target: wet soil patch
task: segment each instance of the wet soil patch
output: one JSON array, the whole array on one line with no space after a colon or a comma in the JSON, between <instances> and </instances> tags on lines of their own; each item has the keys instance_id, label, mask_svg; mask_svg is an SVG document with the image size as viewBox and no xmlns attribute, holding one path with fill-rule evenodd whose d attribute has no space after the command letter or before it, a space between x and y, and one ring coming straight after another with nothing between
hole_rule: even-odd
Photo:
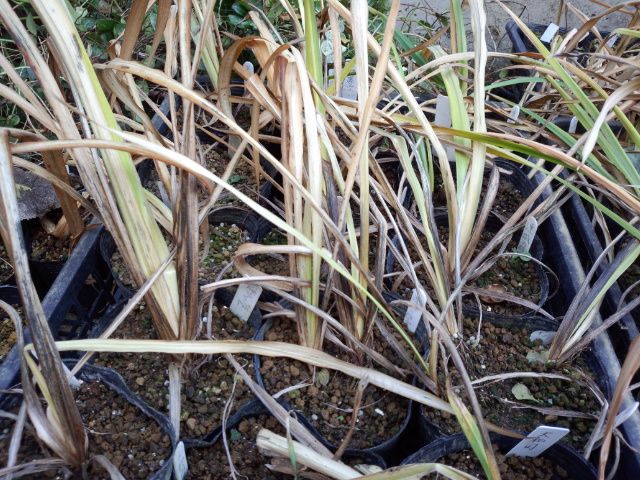
<instances>
[{"instance_id":1,"label":"wet soil patch","mask_svg":"<svg viewBox=\"0 0 640 480\"><path fill-rule=\"evenodd\" d=\"M226 402L233 396L232 413L244 403L252 398L251 391L237 374L235 368L222 356L193 356L181 369L181 435L188 438L200 437L208 434L222 423L222 417ZM173 358L167 354L101 354L96 363L112 368L122 375L129 387L152 407L164 414L168 414L168 403L169 385L168 368ZM227 308L215 306L212 315L212 337L218 339L228 339L247 340L252 338L253 333L249 326L230 313ZM145 311L138 311L136 315L129 318L126 324L113 336L117 338L156 338L150 319ZM250 356L236 355L236 359L252 375L253 367Z\"/></svg>"},{"instance_id":2,"label":"wet soil patch","mask_svg":"<svg viewBox=\"0 0 640 480\"><path fill-rule=\"evenodd\" d=\"M290 405L296 410L302 413L314 428L331 443L337 446L342 442L350 429L356 392L358 385L358 380L335 371L326 369L316 369L315 374L305 363L283 358L263 358L260 370L267 390L272 394L294 385L303 384L303 387L288 392L285 397ZM361 449L373 447L389 439L399 432L405 421L408 412L409 400L373 386L369 385L364 392L353 435L348 448ZM265 340L298 343L294 324L281 320L274 322L271 328L266 332ZM325 346L325 352L333 355L337 353L331 346ZM339 358L345 354L339 353Z\"/></svg>"},{"instance_id":3,"label":"wet soil patch","mask_svg":"<svg viewBox=\"0 0 640 480\"><path fill-rule=\"evenodd\" d=\"M559 374L570 378L574 381L544 378L518 378L483 384L475 390L485 419L499 426L528 433L541 424L569 428L570 432L562 441L580 450L584 447L599 415L600 405L591 390L583 383L578 383L584 374L594 378L583 356L574 361L573 365L555 366L551 364L531 363L526 358L531 351L542 354L544 349L537 339L534 343L530 339L531 330L523 328L503 328L488 322L483 322L478 344L478 321L466 318L464 322L464 343L460 347L471 381L490 375L518 372L529 372ZM423 406L422 411L425 418L446 434L460 433L460 428L454 416ZM523 406L578 412L590 418L570 418L553 411L540 412L531 408L517 408ZM517 400L512 390L517 383L526 386L534 400ZM462 384L455 369L450 372L454 386ZM464 395L463 389L458 389L460 395Z\"/></svg>"},{"instance_id":4,"label":"wet soil patch","mask_svg":"<svg viewBox=\"0 0 640 480\"><path fill-rule=\"evenodd\" d=\"M573 478L561 467L555 464L550 460L543 457L529 458L512 456L508 457L498 450L497 446L493 445L497 463L501 476L503 480L528 480L532 479L543 480L569 480ZM451 453L438 460L438 462L457 469L481 479L487 478L476 456L472 450L464 450L459 452ZM421 478L428 479L444 478L437 474L430 474Z\"/></svg>"},{"instance_id":5,"label":"wet soil patch","mask_svg":"<svg viewBox=\"0 0 640 480\"><path fill-rule=\"evenodd\" d=\"M168 460L171 453L171 443L168 436L155 421L145 415L115 392L99 382L82 383L76 395L76 402L80 411L87 432L90 456L102 454L108 458L127 479L147 479ZM41 448L29 423L27 423L18 455L18 464L52 456L49 452ZM14 422L3 418L0 422L0 461L5 465ZM89 468L89 478L106 480L111 477L103 470L93 464ZM39 473L26 478L64 478L64 471L52 471Z\"/></svg>"}]
</instances>

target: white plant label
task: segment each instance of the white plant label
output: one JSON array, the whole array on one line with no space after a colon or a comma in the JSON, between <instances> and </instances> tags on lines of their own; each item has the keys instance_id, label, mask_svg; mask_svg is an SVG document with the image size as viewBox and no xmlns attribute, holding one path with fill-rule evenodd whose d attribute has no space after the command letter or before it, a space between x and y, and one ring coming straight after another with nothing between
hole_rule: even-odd
<instances>
[{"instance_id":1,"label":"white plant label","mask_svg":"<svg viewBox=\"0 0 640 480\"><path fill-rule=\"evenodd\" d=\"M569 429L565 428L548 426L539 426L524 439L511 449L506 456L536 457L552 446L569 433Z\"/></svg>"},{"instance_id":2,"label":"white plant label","mask_svg":"<svg viewBox=\"0 0 640 480\"><path fill-rule=\"evenodd\" d=\"M229 307L232 313L236 315L242 321L247 322L258 301L263 289L260 286L251 284L241 284L238 289Z\"/></svg>"},{"instance_id":3,"label":"white plant label","mask_svg":"<svg viewBox=\"0 0 640 480\"><path fill-rule=\"evenodd\" d=\"M546 43L550 43L553 38L559 30L559 26L554 23L550 23L545 31L540 38L541 41Z\"/></svg>"},{"instance_id":4,"label":"white plant label","mask_svg":"<svg viewBox=\"0 0 640 480\"><path fill-rule=\"evenodd\" d=\"M526 221L517 249L518 252L523 253L527 253L529 252L534 239L538 226L538 222L533 216L529 216Z\"/></svg>"},{"instance_id":5,"label":"white plant label","mask_svg":"<svg viewBox=\"0 0 640 480\"><path fill-rule=\"evenodd\" d=\"M510 112L508 120L507 119L508 123L515 123L517 120L519 116L520 112L520 106L518 105L514 105Z\"/></svg>"},{"instance_id":6,"label":"white plant label","mask_svg":"<svg viewBox=\"0 0 640 480\"><path fill-rule=\"evenodd\" d=\"M452 123L450 105L448 96L438 95L436 101L436 107L434 123L435 125L447 128L451 127ZM448 145L444 147L449 161L454 163L455 159L455 151L453 146Z\"/></svg>"},{"instance_id":7,"label":"white plant label","mask_svg":"<svg viewBox=\"0 0 640 480\"><path fill-rule=\"evenodd\" d=\"M413 333L415 332L422 317L422 311L419 309L411 307L408 307L404 319L404 323L407 327L410 332ZM414 289L410 301L422 307L426 305L427 296L425 290L420 287Z\"/></svg>"},{"instance_id":8,"label":"white plant label","mask_svg":"<svg viewBox=\"0 0 640 480\"><path fill-rule=\"evenodd\" d=\"M357 100L358 95L357 92L357 81L355 75L348 75L345 79L342 85L341 92L341 97L348 100Z\"/></svg>"},{"instance_id":9,"label":"white plant label","mask_svg":"<svg viewBox=\"0 0 640 480\"><path fill-rule=\"evenodd\" d=\"M450 105L449 101L448 96L438 94L436 102L436 107L434 124L439 126L446 127L446 128L451 127L451 116Z\"/></svg>"},{"instance_id":10,"label":"white plant label","mask_svg":"<svg viewBox=\"0 0 640 480\"><path fill-rule=\"evenodd\" d=\"M185 477L188 470L188 465L184 445L182 441L180 441L177 446L173 458L173 462L174 480L183 480Z\"/></svg>"},{"instance_id":11,"label":"white plant label","mask_svg":"<svg viewBox=\"0 0 640 480\"><path fill-rule=\"evenodd\" d=\"M568 130L568 133L573 134L577 131L578 120L575 116L571 118Z\"/></svg>"},{"instance_id":12,"label":"white plant label","mask_svg":"<svg viewBox=\"0 0 640 480\"><path fill-rule=\"evenodd\" d=\"M547 331L537 330L532 332L529 339L533 342L540 340L543 346L549 345L552 341L556 333L557 332L551 331Z\"/></svg>"},{"instance_id":13,"label":"white plant label","mask_svg":"<svg viewBox=\"0 0 640 480\"><path fill-rule=\"evenodd\" d=\"M250 61L246 61L243 63L243 67L251 74L252 74L255 72L253 63L250 62Z\"/></svg>"},{"instance_id":14,"label":"white plant label","mask_svg":"<svg viewBox=\"0 0 640 480\"><path fill-rule=\"evenodd\" d=\"M333 54L333 44L331 39L327 38L320 43L320 47L321 53L327 57L327 61L332 64ZM330 56L331 60L328 60Z\"/></svg>"}]
</instances>

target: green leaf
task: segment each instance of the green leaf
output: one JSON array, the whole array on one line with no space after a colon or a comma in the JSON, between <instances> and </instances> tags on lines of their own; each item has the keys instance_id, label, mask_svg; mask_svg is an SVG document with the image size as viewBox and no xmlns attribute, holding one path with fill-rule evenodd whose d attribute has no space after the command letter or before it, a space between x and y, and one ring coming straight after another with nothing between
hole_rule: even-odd
<instances>
[{"instance_id":1,"label":"green leaf","mask_svg":"<svg viewBox=\"0 0 640 480\"><path fill-rule=\"evenodd\" d=\"M549 359L549 350L535 351L532 350L528 352L526 357L528 362L534 364L532 363L537 363L546 364Z\"/></svg>"},{"instance_id":2,"label":"green leaf","mask_svg":"<svg viewBox=\"0 0 640 480\"><path fill-rule=\"evenodd\" d=\"M229 183L234 184L236 184L242 181L245 177L242 176L237 174L236 174L229 176Z\"/></svg>"},{"instance_id":3,"label":"green leaf","mask_svg":"<svg viewBox=\"0 0 640 480\"><path fill-rule=\"evenodd\" d=\"M229 22L234 26L237 26L244 22L244 18L234 14L230 14L228 17Z\"/></svg>"},{"instance_id":4,"label":"green leaf","mask_svg":"<svg viewBox=\"0 0 640 480\"><path fill-rule=\"evenodd\" d=\"M243 17L247 15L248 11L249 11L246 5L241 2L235 2L231 5L231 9L238 15Z\"/></svg>"},{"instance_id":5,"label":"green leaf","mask_svg":"<svg viewBox=\"0 0 640 480\"><path fill-rule=\"evenodd\" d=\"M96 28L98 32L105 33L113 32L114 27L118 24L117 23L116 21L112 19L101 19L96 21Z\"/></svg>"},{"instance_id":6,"label":"green leaf","mask_svg":"<svg viewBox=\"0 0 640 480\"><path fill-rule=\"evenodd\" d=\"M240 432L239 431L235 429L231 429L230 434L230 438L231 442L236 442L240 440L242 436Z\"/></svg>"},{"instance_id":7,"label":"green leaf","mask_svg":"<svg viewBox=\"0 0 640 480\"><path fill-rule=\"evenodd\" d=\"M518 383L511 389L512 393L517 400L526 400L531 401L537 403L542 403L534 397L531 393L528 387L522 383Z\"/></svg>"},{"instance_id":8,"label":"green leaf","mask_svg":"<svg viewBox=\"0 0 640 480\"><path fill-rule=\"evenodd\" d=\"M126 25L125 23L120 22L116 24L113 29L113 33L115 37L119 36L125 29Z\"/></svg>"},{"instance_id":9,"label":"green leaf","mask_svg":"<svg viewBox=\"0 0 640 480\"><path fill-rule=\"evenodd\" d=\"M26 19L26 26L28 30L31 34L35 36L37 35L38 27L36 23L35 22L33 14L29 13Z\"/></svg>"}]
</instances>

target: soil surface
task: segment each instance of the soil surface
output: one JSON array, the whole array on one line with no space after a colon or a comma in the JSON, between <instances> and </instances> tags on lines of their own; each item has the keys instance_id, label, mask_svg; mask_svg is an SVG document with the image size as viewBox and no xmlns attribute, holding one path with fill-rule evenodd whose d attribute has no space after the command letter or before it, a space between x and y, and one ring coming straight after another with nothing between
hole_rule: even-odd
<instances>
[{"instance_id":1,"label":"soil surface","mask_svg":"<svg viewBox=\"0 0 640 480\"><path fill-rule=\"evenodd\" d=\"M544 457L528 458L512 456L508 458L496 448L498 447L494 445L494 451L496 455L496 459L501 476L505 480L569 480L573 478L563 469ZM480 479L486 479L484 472L473 451L469 450L448 454L437 462L459 469ZM437 474L430 474L422 478L427 479L445 478Z\"/></svg>"},{"instance_id":2,"label":"soil surface","mask_svg":"<svg viewBox=\"0 0 640 480\"><path fill-rule=\"evenodd\" d=\"M226 435L232 463L237 475L250 479L277 480L291 479L291 477L268 469L265 465L273 461L260 453L256 444L257 434L263 427L281 435L286 433L281 425L273 416L266 414L257 416L244 419L236 426L228 431ZM224 443L221 438L212 447L198 448L192 448L187 453L189 468L187 478L195 480L214 480L231 478L231 469Z\"/></svg>"},{"instance_id":3,"label":"soil surface","mask_svg":"<svg viewBox=\"0 0 640 480\"><path fill-rule=\"evenodd\" d=\"M263 358L260 370L267 390L272 394L297 384L303 387L287 392L286 398L290 405L297 411L301 412L316 429L333 444L337 446L342 442L350 429L353 410L358 381L335 371L324 369L316 369L315 373L304 363L283 358ZM409 402L404 398L369 385L364 392L359 413L350 443L349 448L368 448L379 444L395 435L402 427L408 413ZM294 326L288 322L277 320L266 334L265 341L285 341L297 344L297 335ZM336 355L330 346L326 346L325 352Z\"/></svg>"},{"instance_id":4,"label":"soil surface","mask_svg":"<svg viewBox=\"0 0 640 480\"><path fill-rule=\"evenodd\" d=\"M12 320L5 314L4 310L0 310L0 361L1 363L14 345L17 339L14 325ZM22 306L14 304L13 307L17 310L18 314L22 316Z\"/></svg>"},{"instance_id":5,"label":"soil surface","mask_svg":"<svg viewBox=\"0 0 640 480\"><path fill-rule=\"evenodd\" d=\"M170 439L155 421L145 415L138 409L125 400L118 394L99 382L82 384L76 395L76 401L84 422L88 438L90 456L102 454L107 457L128 480L141 479L148 479L151 474L159 469L172 453ZM51 454L40 446L29 424L25 430L18 456L18 464L36 459L49 457ZM0 462L5 463L14 422L3 418L0 422ZM89 468L89 479L110 479L109 475L102 469L92 464ZM65 478L63 471L52 471L35 474L23 478Z\"/></svg>"},{"instance_id":6,"label":"soil surface","mask_svg":"<svg viewBox=\"0 0 640 480\"><path fill-rule=\"evenodd\" d=\"M62 262L66 261L70 254L71 250L71 244L68 238L66 239L60 239L41 231L32 232L31 255L31 259L36 261L57 262Z\"/></svg>"},{"instance_id":7,"label":"soil surface","mask_svg":"<svg viewBox=\"0 0 640 480\"><path fill-rule=\"evenodd\" d=\"M580 450L584 447L599 415L600 405L590 389L581 383L539 377L510 379L493 383L483 383L476 391L485 419L502 427L528 433L541 424L570 428L570 433L562 440ZM551 364L530 363L526 356L532 351L542 354L543 348L538 340L530 341L530 329L502 328L487 322L482 323L480 342L476 343L478 332L478 321L466 318L464 322L466 342L460 347L471 381L487 376L515 372L528 372L557 374L578 380L583 372L594 379L583 358L576 360L573 365L555 366ZM423 406L422 411L424 416L446 434L460 433L460 429L455 417ZM534 400L517 400L512 390L516 384L524 384L528 389ZM572 411L590 418L570 418L560 415L564 411ZM455 370L451 372L454 385L460 385L459 376ZM541 413L533 408L547 408ZM523 405L532 408L516 408Z\"/></svg>"},{"instance_id":8,"label":"soil surface","mask_svg":"<svg viewBox=\"0 0 640 480\"><path fill-rule=\"evenodd\" d=\"M247 231L234 224L230 225L221 223L219 224L209 224L209 250L207 256L201 261L199 272L199 278L206 282L214 282L219 274L226 265L230 263L238 247L249 240L249 235ZM225 274L224 278L231 278L237 276L237 272L233 268Z\"/></svg>"},{"instance_id":9,"label":"soil surface","mask_svg":"<svg viewBox=\"0 0 640 480\"><path fill-rule=\"evenodd\" d=\"M13 276L13 267L10 261L8 253L3 243L0 240L0 285L5 284L10 277Z\"/></svg>"},{"instance_id":10,"label":"soil surface","mask_svg":"<svg viewBox=\"0 0 640 480\"><path fill-rule=\"evenodd\" d=\"M253 164L244 159L240 159L228 180L228 183L248 196L255 201L259 200L259 195L256 178L256 170ZM230 159L224 146L217 145L213 147L209 145L203 145L203 158L205 167L217 176L222 177L229 163ZM244 203L231 194L225 191L222 195L218 204L223 205L225 204L246 207ZM260 185L266 180L260 175L259 177ZM244 154L250 156L251 149L247 149Z\"/></svg>"},{"instance_id":11,"label":"soil surface","mask_svg":"<svg viewBox=\"0 0 640 480\"><path fill-rule=\"evenodd\" d=\"M233 396L232 413L241 405L252 398L252 393L237 375L232 365L222 356L194 356L182 367L181 382L181 435L187 438L200 437L208 434L222 423L222 417L226 402ZM168 355L154 354L114 354L100 354L96 363L112 368L122 375L130 388L153 407L162 413L167 414L169 385L168 370L172 358ZM213 338L226 339L250 339L254 335L248 325L236 318L226 307L215 307L213 312L212 332ZM115 334L114 338L156 338L149 316L145 311L138 310ZM236 359L252 375L253 367L250 357L237 355Z\"/></svg>"}]
</instances>

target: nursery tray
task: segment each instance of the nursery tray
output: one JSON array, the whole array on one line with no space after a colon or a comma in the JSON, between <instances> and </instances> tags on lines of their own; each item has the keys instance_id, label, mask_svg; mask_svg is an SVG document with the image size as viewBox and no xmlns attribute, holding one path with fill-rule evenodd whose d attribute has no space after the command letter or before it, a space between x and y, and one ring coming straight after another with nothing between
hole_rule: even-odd
<instances>
[{"instance_id":1,"label":"nursery tray","mask_svg":"<svg viewBox=\"0 0 640 480\"><path fill-rule=\"evenodd\" d=\"M105 227L92 224L83 235L43 300L42 306L55 339L69 339L84 336L91 326L93 320L99 317L112 300L111 288L112 282L111 273L97 252L100 236ZM20 367L20 353L15 345L0 366L0 391L9 389L17 380ZM25 328L25 343L29 343L31 339L29 329ZM13 396L0 396L0 406Z\"/></svg>"},{"instance_id":2,"label":"nursery tray","mask_svg":"<svg viewBox=\"0 0 640 480\"><path fill-rule=\"evenodd\" d=\"M585 273L573 239L577 236L570 231L562 211L556 211L541 226L542 234L547 245L548 260L560 279L560 294L566 307L576 295L585 280ZM616 383L620 374L620 364L611 341L608 335L598 335L591 345L592 351L597 360L605 368L603 381L613 387ZM640 468L640 454L623 446L622 451L620 468L617 478L636 478ZM640 413L636 412L619 427L629 444L637 450L640 446ZM629 392L624 398L621 410L633 405L633 397ZM538 185L546 178L539 172L532 179L534 184ZM598 313L593 322L593 328L599 327L602 323L602 317ZM542 195L546 198L550 195L551 190L548 186Z\"/></svg>"}]
</instances>

